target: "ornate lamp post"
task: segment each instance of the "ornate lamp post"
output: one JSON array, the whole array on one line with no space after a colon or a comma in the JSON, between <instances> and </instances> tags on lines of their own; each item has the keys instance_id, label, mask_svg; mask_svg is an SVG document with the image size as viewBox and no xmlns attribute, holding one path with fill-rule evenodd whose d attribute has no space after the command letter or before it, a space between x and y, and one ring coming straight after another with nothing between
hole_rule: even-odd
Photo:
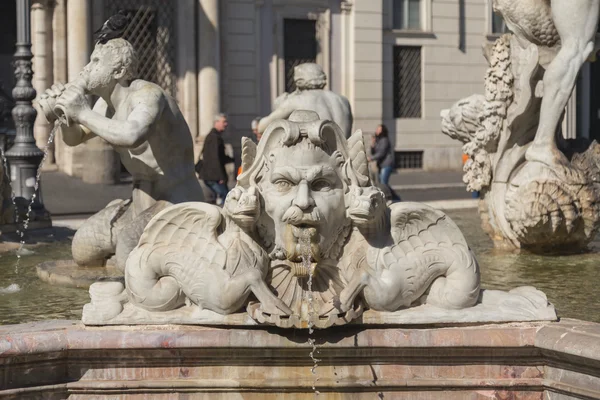
<instances>
[{"instance_id":1,"label":"ornate lamp post","mask_svg":"<svg viewBox=\"0 0 600 400\"><path fill-rule=\"evenodd\" d=\"M36 188L36 179L37 171L44 154L36 145L33 130L37 112L31 104L36 95L36 91L32 88L32 61L30 24L31 6L31 0L16 0L17 10L17 40L14 64L16 81L16 85L12 92L15 103L12 113L15 124L16 133L14 144L6 153L6 157L9 163L12 189L15 194L19 214L24 215L31 200L35 196L32 206L31 221L49 221L49 215L44 207L41 196L41 188Z\"/></svg>"}]
</instances>

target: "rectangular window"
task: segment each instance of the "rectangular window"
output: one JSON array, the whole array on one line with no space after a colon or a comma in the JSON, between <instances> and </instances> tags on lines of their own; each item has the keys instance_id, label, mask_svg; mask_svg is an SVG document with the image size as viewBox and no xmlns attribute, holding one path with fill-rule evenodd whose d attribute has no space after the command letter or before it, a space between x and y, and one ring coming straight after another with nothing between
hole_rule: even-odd
<instances>
[{"instance_id":1,"label":"rectangular window","mask_svg":"<svg viewBox=\"0 0 600 400\"><path fill-rule=\"evenodd\" d=\"M294 68L298 65L305 63L315 63L317 55L316 21L312 20L294 19L284 19L284 57L285 89L289 94L297 89L293 78Z\"/></svg>"},{"instance_id":2,"label":"rectangular window","mask_svg":"<svg viewBox=\"0 0 600 400\"><path fill-rule=\"evenodd\" d=\"M395 154L395 164L396 169L423 169L423 151L396 151Z\"/></svg>"},{"instance_id":3,"label":"rectangular window","mask_svg":"<svg viewBox=\"0 0 600 400\"><path fill-rule=\"evenodd\" d=\"M394 46L394 75L393 79L394 91L393 105L395 118L421 118L421 46Z\"/></svg>"},{"instance_id":4,"label":"rectangular window","mask_svg":"<svg viewBox=\"0 0 600 400\"><path fill-rule=\"evenodd\" d=\"M492 11L492 33L495 34L502 34L508 32L508 29L502 16L496 12Z\"/></svg>"},{"instance_id":5,"label":"rectangular window","mask_svg":"<svg viewBox=\"0 0 600 400\"><path fill-rule=\"evenodd\" d=\"M393 29L404 30L422 30L421 23L421 0L393 0Z\"/></svg>"}]
</instances>

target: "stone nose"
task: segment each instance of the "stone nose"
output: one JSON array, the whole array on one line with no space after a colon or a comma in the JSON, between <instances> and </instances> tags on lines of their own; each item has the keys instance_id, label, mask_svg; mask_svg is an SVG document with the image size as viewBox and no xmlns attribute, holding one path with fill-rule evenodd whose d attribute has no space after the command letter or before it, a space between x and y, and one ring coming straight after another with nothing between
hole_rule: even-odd
<instances>
[{"instance_id":1,"label":"stone nose","mask_svg":"<svg viewBox=\"0 0 600 400\"><path fill-rule=\"evenodd\" d=\"M315 205L314 204L314 200L311 195L309 186L306 181L301 181L298 186L297 192L293 202L293 204L303 210Z\"/></svg>"}]
</instances>

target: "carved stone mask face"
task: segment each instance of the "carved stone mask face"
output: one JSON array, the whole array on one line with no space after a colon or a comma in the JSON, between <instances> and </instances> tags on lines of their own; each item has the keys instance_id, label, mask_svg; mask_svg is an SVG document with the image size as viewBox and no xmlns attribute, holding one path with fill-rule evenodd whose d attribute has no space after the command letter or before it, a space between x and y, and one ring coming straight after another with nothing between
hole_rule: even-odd
<instances>
[{"instance_id":1,"label":"carved stone mask face","mask_svg":"<svg viewBox=\"0 0 600 400\"><path fill-rule=\"evenodd\" d=\"M95 49L90 58L90 62L84 67L83 74L87 81L87 89L94 94L99 94L96 90L108 87L114 79L115 69L115 64L111 58L117 56L108 49L99 48L101 49Z\"/></svg>"},{"instance_id":2,"label":"carved stone mask face","mask_svg":"<svg viewBox=\"0 0 600 400\"><path fill-rule=\"evenodd\" d=\"M275 232L275 249L285 250L285 258L299 262L309 237L311 258L316 261L323 256L337 239L338 234L346 219L346 209L344 203L344 189L334 159L321 149L309 145L305 142L294 146L276 149L270 153L268 172L259 185L265 204L265 212L273 221Z\"/></svg>"}]
</instances>

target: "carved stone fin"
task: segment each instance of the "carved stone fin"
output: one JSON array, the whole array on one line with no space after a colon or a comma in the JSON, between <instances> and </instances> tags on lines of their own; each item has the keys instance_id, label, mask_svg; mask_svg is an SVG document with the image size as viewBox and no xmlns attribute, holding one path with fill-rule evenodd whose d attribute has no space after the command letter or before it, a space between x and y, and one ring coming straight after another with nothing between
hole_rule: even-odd
<instances>
[{"instance_id":1,"label":"carved stone fin","mask_svg":"<svg viewBox=\"0 0 600 400\"><path fill-rule=\"evenodd\" d=\"M242 137L242 170L244 171L248 170L253 163L256 157L257 146L251 139L247 137Z\"/></svg>"},{"instance_id":2,"label":"carved stone fin","mask_svg":"<svg viewBox=\"0 0 600 400\"><path fill-rule=\"evenodd\" d=\"M359 184L360 186L364 186L368 184L369 180L368 160L367 160L363 138L362 130L358 129L354 134L352 134L348 140L349 156Z\"/></svg>"}]
</instances>

